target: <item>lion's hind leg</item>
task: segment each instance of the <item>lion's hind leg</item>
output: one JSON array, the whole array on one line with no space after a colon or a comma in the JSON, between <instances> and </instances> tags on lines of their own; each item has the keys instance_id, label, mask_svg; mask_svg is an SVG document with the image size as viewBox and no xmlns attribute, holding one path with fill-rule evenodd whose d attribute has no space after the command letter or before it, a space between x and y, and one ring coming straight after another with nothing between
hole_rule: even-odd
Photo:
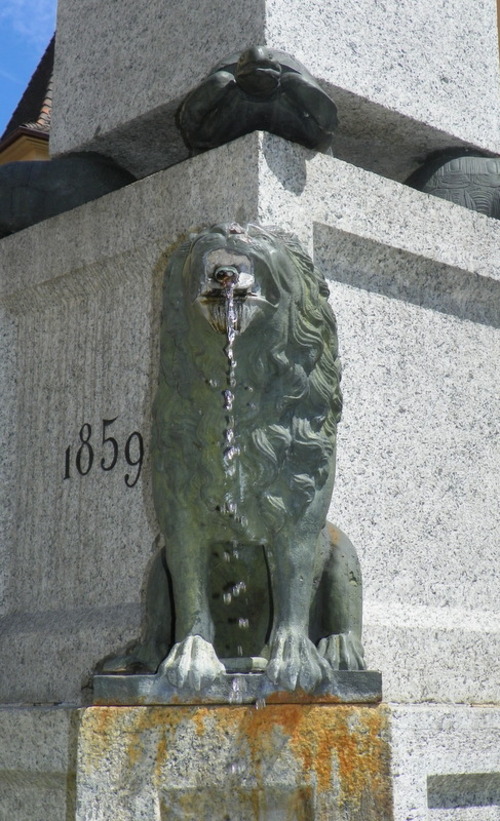
<instances>
[{"instance_id":1,"label":"lion's hind leg","mask_svg":"<svg viewBox=\"0 0 500 821\"><path fill-rule=\"evenodd\" d=\"M328 522L321 537L326 541L325 563L322 576L312 609L310 636L317 644L319 652L334 670L366 670L363 647L361 641L362 619L362 586L360 566L354 547L346 535Z\"/></svg>"}]
</instances>

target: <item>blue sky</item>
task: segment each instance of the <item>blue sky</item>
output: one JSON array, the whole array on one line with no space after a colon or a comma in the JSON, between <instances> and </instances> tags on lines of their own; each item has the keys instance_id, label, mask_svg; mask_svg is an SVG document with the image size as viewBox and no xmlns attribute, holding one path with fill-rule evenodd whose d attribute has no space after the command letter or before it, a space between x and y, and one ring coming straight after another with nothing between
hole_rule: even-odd
<instances>
[{"instance_id":1,"label":"blue sky","mask_svg":"<svg viewBox=\"0 0 500 821\"><path fill-rule=\"evenodd\" d=\"M57 0L0 0L0 135L2 134L30 79L55 30Z\"/></svg>"}]
</instances>

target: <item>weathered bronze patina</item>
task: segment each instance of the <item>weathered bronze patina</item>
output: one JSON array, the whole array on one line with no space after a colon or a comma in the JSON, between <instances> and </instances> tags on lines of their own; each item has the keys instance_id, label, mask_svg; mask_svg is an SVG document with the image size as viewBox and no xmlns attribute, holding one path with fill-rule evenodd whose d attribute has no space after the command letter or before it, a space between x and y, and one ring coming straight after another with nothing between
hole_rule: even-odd
<instances>
[{"instance_id":1,"label":"weathered bronze patina","mask_svg":"<svg viewBox=\"0 0 500 821\"><path fill-rule=\"evenodd\" d=\"M451 148L433 153L407 180L406 184L418 190L441 198L496 219L500 219L500 158L487 156L475 149Z\"/></svg>"},{"instance_id":2,"label":"weathered bronze patina","mask_svg":"<svg viewBox=\"0 0 500 821\"><path fill-rule=\"evenodd\" d=\"M335 476L336 427L341 414L340 370L335 319L328 303L327 283L294 238L275 230L233 224L213 227L192 238L173 254L165 279L161 341L161 370L153 414L153 483L155 507L166 545L151 573L148 596L148 626L146 638L125 655L106 662L101 672L155 671L177 689L204 692L228 672L264 671L266 696L273 689L326 693L335 670L364 670L361 640L361 577L355 550L345 535L326 522Z\"/></svg>"},{"instance_id":3,"label":"weathered bronze patina","mask_svg":"<svg viewBox=\"0 0 500 821\"><path fill-rule=\"evenodd\" d=\"M194 152L216 147L256 130L264 130L311 148L326 152L330 150L337 121L337 111L334 103L304 66L287 53L263 46L255 46L239 54L230 55L215 66L203 82L186 97L178 112L178 123L186 144Z\"/></svg>"}]
</instances>

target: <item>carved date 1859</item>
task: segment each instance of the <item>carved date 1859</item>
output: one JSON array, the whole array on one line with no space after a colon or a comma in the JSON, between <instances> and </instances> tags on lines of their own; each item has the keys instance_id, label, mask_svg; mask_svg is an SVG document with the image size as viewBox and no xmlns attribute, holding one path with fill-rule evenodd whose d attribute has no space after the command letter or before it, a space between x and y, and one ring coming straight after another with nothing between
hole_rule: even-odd
<instances>
[{"instance_id":1,"label":"carved date 1859","mask_svg":"<svg viewBox=\"0 0 500 821\"><path fill-rule=\"evenodd\" d=\"M124 480L127 487L134 487L138 480L141 471L144 454L144 445L142 435L137 431L133 431L126 440L124 447L124 455L127 465L137 468L135 476L125 472ZM92 426L88 423L84 423L79 432L80 445L76 451L74 462L77 472L82 476L86 476L90 471L94 463L95 450L92 441ZM118 461L119 455L119 445L116 439L108 433L108 428L115 422L118 417L102 420L102 431L101 450L104 454L100 460L100 466L103 471L110 471L114 469ZM72 466L72 449L69 445L65 452L65 468L64 479L70 479Z\"/></svg>"}]
</instances>

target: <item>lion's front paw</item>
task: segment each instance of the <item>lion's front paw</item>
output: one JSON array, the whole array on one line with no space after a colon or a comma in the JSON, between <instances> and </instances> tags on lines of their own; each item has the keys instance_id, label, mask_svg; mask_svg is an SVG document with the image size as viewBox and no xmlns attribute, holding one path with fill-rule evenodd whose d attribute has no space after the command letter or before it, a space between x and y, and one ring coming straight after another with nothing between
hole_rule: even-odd
<instances>
[{"instance_id":1,"label":"lion's front paw","mask_svg":"<svg viewBox=\"0 0 500 821\"><path fill-rule=\"evenodd\" d=\"M271 645L270 652L270 658L266 671L267 677L278 687L291 691L298 688L310 693L324 680L328 678L330 671L330 667L307 636L295 631L282 629L278 631Z\"/></svg>"},{"instance_id":2,"label":"lion's front paw","mask_svg":"<svg viewBox=\"0 0 500 821\"><path fill-rule=\"evenodd\" d=\"M213 645L198 635L188 636L181 642L174 645L167 657L160 666L158 672L165 675L176 688L181 689L185 687L197 691L201 691L208 686L222 674L225 673L225 668L216 655Z\"/></svg>"},{"instance_id":3,"label":"lion's front paw","mask_svg":"<svg viewBox=\"0 0 500 821\"><path fill-rule=\"evenodd\" d=\"M363 647L358 637L350 631L346 633L334 634L320 640L318 646L318 650L322 657L327 660L333 670L362 670L366 669Z\"/></svg>"}]
</instances>

